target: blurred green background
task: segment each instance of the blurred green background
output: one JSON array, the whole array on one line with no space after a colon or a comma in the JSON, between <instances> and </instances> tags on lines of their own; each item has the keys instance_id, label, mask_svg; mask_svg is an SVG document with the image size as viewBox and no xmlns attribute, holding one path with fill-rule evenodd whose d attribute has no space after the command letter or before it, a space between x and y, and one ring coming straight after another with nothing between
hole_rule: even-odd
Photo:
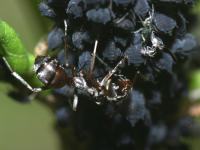
<instances>
[{"instance_id":1,"label":"blurred green background","mask_svg":"<svg viewBox=\"0 0 200 150\"><path fill-rule=\"evenodd\" d=\"M40 102L35 100L30 103L20 103L7 96L9 90L14 88L11 84L1 81L0 82L0 150L61 150L62 148L60 138L58 134L55 129L55 116L51 110ZM49 29L48 23L47 19L41 16L38 10L38 4L40 0L0 0L0 18L10 24L17 32L20 36L28 50L32 51L40 39L45 36ZM200 88L200 71L191 74L190 88ZM190 143L194 150L199 150L200 139L196 138L185 139L185 143ZM192 31L200 40L200 29L199 31L200 22L199 15L193 28L192 27ZM200 14L200 3L192 10L196 14Z\"/></svg>"},{"instance_id":2,"label":"blurred green background","mask_svg":"<svg viewBox=\"0 0 200 150\"><path fill-rule=\"evenodd\" d=\"M7 96L7 90L14 88L9 83L0 82L0 150L57 150L61 149L58 133L54 129L55 117L51 110L37 101L33 101L30 103L25 103L25 104L17 102L10 97ZM22 39L25 45L28 50L32 51L37 43L48 31L45 18L40 16L38 9L38 1L34 0L0 0L0 18L4 20L13 26Z\"/></svg>"}]
</instances>

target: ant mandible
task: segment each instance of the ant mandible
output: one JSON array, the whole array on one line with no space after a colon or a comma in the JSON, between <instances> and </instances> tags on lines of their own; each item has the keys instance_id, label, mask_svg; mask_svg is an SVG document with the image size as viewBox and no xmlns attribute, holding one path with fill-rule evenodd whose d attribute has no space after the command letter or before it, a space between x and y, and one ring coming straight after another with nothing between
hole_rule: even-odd
<instances>
[{"instance_id":1,"label":"ant mandible","mask_svg":"<svg viewBox=\"0 0 200 150\"><path fill-rule=\"evenodd\" d=\"M99 104L101 103L100 99L104 98L108 101L110 102L114 101L118 101L126 97L127 96L129 91L132 87L132 81L128 79L122 75L117 75L116 73L119 67L124 63L127 58L127 57L122 58L114 68L108 72L106 76L100 81L96 80L94 80L91 74L94 66L96 56L96 52L98 43L98 40L95 40L94 49L93 51L91 64L90 69L89 76L85 77L87 76L81 71L77 73L74 73L72 77L69 77L65 71L65 69L69 67L70 66L65 65L61 65L58 61L58 60L49 56L37 56L33 67L34 71L35 72L37 77L44 85L43 87L39 87L37 88L33 87L26 81L17 73L13 71L13 70L10 66L5 57L3 57L3 59L6 65L10 71L12 75L31 91L35 93L40 92L46 89L53 88L60 88L66 86L64 85L72 86L76 89L82 90L85 91L94 98L96 99L96 103ZM76 110L78 103L78 97L76 93L74 93L73 98L72 106L73 110ZM111 77L115 75L115 76L118 76L118 80L115 83L111 81ZM64 21L65 29L65 36L66 34L67 26L66 21ZM88 85L88 80L93 81L92 84ZM73 73L75 68L71 68Z\"/></svg>"}]
</instances>

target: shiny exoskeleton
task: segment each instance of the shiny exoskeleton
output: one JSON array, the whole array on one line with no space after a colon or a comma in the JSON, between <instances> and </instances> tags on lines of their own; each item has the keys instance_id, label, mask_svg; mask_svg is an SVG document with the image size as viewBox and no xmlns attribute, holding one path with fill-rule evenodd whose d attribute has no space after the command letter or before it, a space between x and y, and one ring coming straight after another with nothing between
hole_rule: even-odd
<instances>
[{"instance_id":1,"label":"shiny exoskeleton","mask_svg":"<svg viewBox=\"0 0 200 150\"><path fill-rule=\"evenodd\" d=\"M46 56L38 56L35 60L34 68L34 72L35 72L38 78L45 86L55 88L59 88L64 86L68 81L69 80L66 74L64 69L59 63L56 59Z\"/></svg>"},{"instance_id":2,"label":"shiny exoskeleton","mask_svg":"<svg viewBox=\"0 0 200 150\"><path fill-rule=\"evenodd\" d=\"M34 88L27 82L17 73L13 71L6 59L3 56L3 59L8 68L13 76L17 79L30 90L33 92L39 92L46 89L53 88L60 88L66 85L70 86L75 89L88 93L91 97L95 99L96 104L101 104L102 100L105 100L109 102L115 101L119 101L123 99L128 95L129 91L132 87L132 81L124 76L116 73L119 67L124 63L127 58L125 57L113 68L115 69L110 70L104 78L100 81L94 78L91 74L87 74L81 71L77 73L73 73L73 76L69 77L65 71L65 70L67 66L61 65L58 61L57 59L49 57L50 56L39 56L35 58L34 71L35 72L38 79L45 85L42 87ZM73 109L76 110L77 105L78 101L78 97L75 92L74 94L73 103ZM72 69L76 69L73 67L69 67ZM111 80L115 77L115 81ZM94 61L93 63L92 67L94 65ZM73 90L76 91L78 90Z\"/></svg>"},{"instance_id":3,"label":"shiny exoskeleton","mask_svg":"<svg viewBox=\"0 0 200 150\"><path fill-rule=\"evenodd\" d=\"M65 86L66 84L69 86L73 86L73 87L86 92L94 98L99 102L99 99L105 98L109 101L116 101L123 98L127 96L128 91L131 87L131 81L121 76L119 77L117 76L118 79L117 82L112 82L111 76L112 78L113 74L115 74L118 67L123 63L124 59L123 59L117 64L115 68L108 73L103 79L102 81L99 81L92 78L92 76L85 75L83 72L76 73L73 77L68 77L68 76L65 71L65 66L60 65L58 61L55 59L48 56L39 56L35 59L34 70L38 78L45 86L45 87L52 88L59 88ZM90 84L88 84L89 79L90 80Z\"/></svg>"}]
</instances>

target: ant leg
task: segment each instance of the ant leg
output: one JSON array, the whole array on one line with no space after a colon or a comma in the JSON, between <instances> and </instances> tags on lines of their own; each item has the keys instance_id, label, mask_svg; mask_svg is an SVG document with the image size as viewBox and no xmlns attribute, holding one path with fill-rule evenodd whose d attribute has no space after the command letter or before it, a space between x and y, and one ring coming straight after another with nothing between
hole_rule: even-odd
<instances>
[{"instance_id":1,"label":"ant leg","mask_svg":"<svg viewBox=\"0 0 200 150\"><path fill-rule=\"evenodd\" d=\"M102 64L109 70L111 70L111 67L106 63L97 55L96 56L97 60Z\"/></svg>"},{"instance_id":2,"label":"ant leg","mask_svg":"<svg viewBox=\"0 0 200 150\"><path fill-rule=\"evenodd\" d=\"M78 102L78 97L75 93L74 96L74 97L72 105L72 109L75 111L77 110Z\"/></svg>"},{"instance_id":3,"label":"ant leg","mask_svg":"<svg viewBox=\"0 0 200 150\"><path fill-rule=\"evenodd\" d=\"M65 64L62 66L66 69L70 68L72 71L72 75L75 76L76 74L76 70L72 65L71 67L67 61L67 47L68 49L67 44L67 33L68 27L66 19L64 19L64 54Z\"/></svg>"},{"instance_id":4,"label":"ant leg","mask_svg":"<svg viewBox=\"0 0 200 150\"><path fill-rule=\"evenodd\" d=\"M90 67L90 71L89 74L91 75L94 68L95 60L96 56L96 52L98 43L98 40L95 40L94 51L93 49L92 59Z\"/></svg>"},{"instance_id":5,"label":"ant leg","mask_svg":"<svg viewBox=\"0 0 200 150\"><path fill-rule=\"evenodd\" d=\"M137 34L141 32L143 32L141 31L145 29L143 28L139 28L139 29L131 33Z\"/></svg>"},{"instance_id":6,"label":"ant leg","mask_svg":"<svg viewBox=\"0 0 200 150\"><path fill-rule=\"evenodd\" d=\"M100 84L101 86L105 86L107 82L114 73L116 73L117 70L122 63L123 65L124 60L128 58L126 57L123 58L123 59L119 61L119 63L115 66L113 70L109 71L109 72L103 79Z\"/></svg>"},{"instance_id":7,"label":"ant leg","mask_svg":"<svg viewBox=\"0 0 200 150\"><path fill-rule=\"evenodd\" d=\"M70 99L72 98L68 99L68 102L73 111L76 111L77 110L78 102L78 97L75 93L72 99Z\"/></svg>"},{"instance_id":8,"label":"ant leg","mask_svg":"<svg viewBox=\"0 0 200 150\"><path fill-rule=\"evenodd\" d=\"M118 18L114 20L114 23L118 24L125 20L126 18L129 14L129 13L128 11L125 15L118 19Z\"/></svg>"},{"instance_id":9,"label":"ant leg","mask_svg":"<svg viewBox=\"0 0 200 150\"><path fill-rule=\"evenodd\" d=\"M46 88L47 87L34 88L26 81L17 73L13 71L11 67L7 61L5 57L2 57L2 58L5 63L5 64L13 76L18 80L25 86L30 90L32 90L30 91L37 93L35 92L39 92Z\"/></svg>"},{"instance_id":10,"label":"ant leg","mask_svg":"<svg viewBox=\"0 0 200 150\"><path fill-rule=\"evenodd\" d=\"M151 17L152 15L152 21L155 14L155 11L153 3L152 5L152 12Z\"/></svg>"},{"instance_id":11,"label":"ant leg","mask_svg":"<svg viewBox=\"0 0 200 150\"><path fill-rule=\"evenodd\" d=\"M64 62L66 67L67 66L69 65L67 61L67 31L68 27L67 22L68 21L64 20L64 56L65 62Z\"/></svg>"},{"instance_id":12,"label":"ant leg","mask_svg":"<svg viewBox=\"0 0 200 150\"><path fill-rule=\"evenodd\" d=\"M66 19L64 21L65 33L64 33L66 37L67 33L67 27L68 27Z\"/></svg>"},{"instance_id":13,"label":"ant leg","mask_svg":"<svg viewBox=\"0 0 200 150\"><path fill-rule=\"evenodd\" d=\"M113 0L110 0L109 5L110 10L112 10L113 6Z\"/></svg>"},{"instance_id":14,"label":"ant leg","mask_svg":"<svg viewBox=\"0 0 200 150\"><path fill-rule=\"evenodd\" d=\"M144 43L146 42L146 40L143 34L141 36Z\"/></svg>"}]
</instances>

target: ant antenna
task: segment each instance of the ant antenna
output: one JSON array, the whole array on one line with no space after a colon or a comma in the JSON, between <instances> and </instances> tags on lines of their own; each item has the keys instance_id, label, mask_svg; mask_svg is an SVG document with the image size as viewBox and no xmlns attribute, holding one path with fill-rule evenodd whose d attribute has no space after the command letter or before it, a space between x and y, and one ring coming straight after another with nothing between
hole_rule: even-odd
<instances>
[{"instance_id":1,"label":"ant antenna","mask_svg":"<svg viewBox=\"0 0 200 150\"><path fill-rule=\"evenodd\" d=\"M110 0L109 5L109 7L112 11L113 5L113 0Z\"/></svg>"},{"instance_id":2,"label":"ant antenna","mask_svg":"<svg viewBox=\"0 0 200 150\"><path fill-rule=\"evenodd\" d=\"M64 19L64 52L65 62L65 66L68 66L69 65L67 61L67 31L68 27L66 19Z\"/></svg>"},{"instance_id":3,"label":"ant antenna","mask_svg":"<svg viewBox=\"0 0 200 150\"><path fill-rule=\"evenodd\" d=\"M77 110L78 102L78 97L75 93L74 95L73 104L72 103L72 108L75 112Z\"/></svg>"},{"instance_id":4,"label":"ant antenna","mask_svg":"<svg viewBox=\"0 0 200 150\"><path fill-rule=\"evenodd\" d=\"M90 73L89 71L90 75L91 75L94 68L95 61L97 48L98 42L98 40L95 40L94 51L93 49L92 59L90 67Z\"/></svg>"},{"instance_id":5,"label":"ant antenna","mask_svg":"<svg viewBox=\"0 0 200 150\"><path fill-rule=\"evenodd\" d=\"M118 24L122 22L122 21L126 19L126 18L129 14L129 13L128 11L125 15L118 19L114 20L115 23Z\"/></svg>"},{"instance_id":6,"label":"ant antenna","mask_svg":"<svg viewBox=\"0 0 200 150\"><path fill-rule=\"evenodd\" d=\"M65 37L67 34L67 27L68 27L66 19L64 21L65 33Z\"/></svg>"},{"instance_id":7,"label":"ant antenna","mask_svg":"<svg viewBox=\"0 0 200 150\"><path fill-rule=\"evenodd\" d=\"M106 67L106 69L111 70L111 67L106 63L96 54L96 57L98 61Z\"/></svg>"},{"instance_id":8,"label":"ant antenna","mask_svg":"<svg viewBox=\"0 0 200 150\"><path fill-rule=\"evenodd\" d=\"M123 57L125 58L122 58L114 68L115 69L113 69L110 71L109 72L103 79L100 84L101 86L105 86L107 82L111 77L114 73L116 73L117 70L121 64L124 64L122 63L126 60L124 59L127 59L127 57Z\"/></svg>"}]
</instances>

